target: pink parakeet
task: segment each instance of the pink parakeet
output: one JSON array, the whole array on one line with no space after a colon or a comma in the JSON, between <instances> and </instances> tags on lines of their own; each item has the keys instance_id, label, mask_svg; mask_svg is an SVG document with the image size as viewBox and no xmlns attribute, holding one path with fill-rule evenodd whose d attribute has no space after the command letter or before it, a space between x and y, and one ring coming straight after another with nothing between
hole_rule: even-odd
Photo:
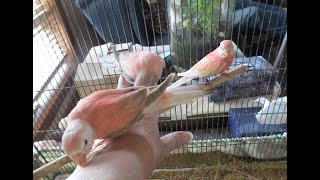
<instances>
[{"instance_id":1,"label":"pink parakeet","mask_svg":"<svg viewBox=\"0 0 320 180\"><path fill-rule=\"evenodd\" d=\"M85 166L87 161L86 157L92 148L95 139L108 138L113 138L118 136L125 132L133 123L141 119L144 114L155 111L163 112L169 108L192 101L194 99L202 96L211 94L211 90L204 90L197 85L187 86L183 86L167 90L166 89L173 79L175 75L173 72L160 85L151 87L140 86L117 89L100 90L93 93L79 101L75 108L70 113L68 117L68 124L62 138L62 146L65 153L80 166Z\"/></svg>"},{"instance_id":2,"label":"pink parakeet","mask_svg":"<svg viewBox=\"0 0 320 180\"><path fill-rule=\"evenodd\" d=\"M108 67L117 68L121 70L122 74L129 83L135 86L150 86L158 81L161 77L162 71L165 67L165 61L158 55L149 51L126 52L119 54L116 50L114 45L113 48L113 52L114 58L112 58L110 62L105 62L104 65Z\"/></svg>"},{"instance_id":3,"label":"pink parakeet","mask_svg":"<svg viewBox=\"0 0 320 180\"><path fill-rule=\"evenodd\" d=\"M182 85L196 78L207 78L212 76L216 74L220 74L224 73L232 63L233 60L237 51L237 47L233 41L229 40L225 40L220 42L220 46L213 51L208 54L204 57L187 71L182 73L178 73L177 75L182 77L174 83L167 88L169 89L174 88Z\"/></svg>"}]
</instances>

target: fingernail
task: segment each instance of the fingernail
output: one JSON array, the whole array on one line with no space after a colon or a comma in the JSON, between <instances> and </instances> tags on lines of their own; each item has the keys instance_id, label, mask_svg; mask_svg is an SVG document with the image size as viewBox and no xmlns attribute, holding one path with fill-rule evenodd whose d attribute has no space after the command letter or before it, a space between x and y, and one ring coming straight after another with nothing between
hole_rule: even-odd
<instances>
[{"instance_id":1,"label":"fingernail","mask_svg":"<svg viewBox=\"0 0 320 180\"><path fill-rule=\"evenodd\" d=\"M184 132L182 136L183 140L187 142L191 141L193 138L193 134L190 132Z\"/></svg>"}]
</instances>

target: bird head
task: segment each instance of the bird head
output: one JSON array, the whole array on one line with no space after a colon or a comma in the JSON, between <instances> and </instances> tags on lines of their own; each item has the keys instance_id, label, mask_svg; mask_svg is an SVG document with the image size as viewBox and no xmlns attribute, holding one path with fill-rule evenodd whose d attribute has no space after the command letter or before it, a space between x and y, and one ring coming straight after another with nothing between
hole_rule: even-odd
<instances>
[{"instance_id":1,"label":"bird head","mask_svg":"<svg viewBox=\"0 0 320 180\"><path fill-rule=\"evenodd\" d=\"M219 48L220 48L220 55L227 57L234 56L235 56L235 54L237 51L237 46L235 44L232 40L223 40L225 41L221 41Z\"/></svg>"},{"instance_id":2,"label":"bird head","mask_svg":"<svg viewBox=\"0 0 320 180\"><path fill-rule=\"evenodd\" d=\"M93 130L89 123L85 121L80 119L76 119L68 123L68 125L62 137L62 147L64 151L72 160L76 162L77 165L84 166L86 163L86 157L89 153L92 148L92 146L94 142L94 137Z\"/></svg>"}]
</instances>

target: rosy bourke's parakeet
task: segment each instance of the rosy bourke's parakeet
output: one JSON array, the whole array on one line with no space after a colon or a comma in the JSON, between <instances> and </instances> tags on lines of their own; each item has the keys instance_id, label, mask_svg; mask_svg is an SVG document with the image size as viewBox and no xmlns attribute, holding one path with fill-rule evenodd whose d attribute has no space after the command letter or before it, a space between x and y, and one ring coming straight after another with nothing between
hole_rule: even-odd
<instances>
[{"instance_id":1,"label":"rosy bourke's parakeet","mask_svg":"<svg viewBox=\"0 0 320 180\"><path fill-rule=\"evenodd\" d=\"M182 85L196 78L207 78L217 74L223 74L229 67L232 63L237 51L237 47L233 41L229 40L223 40L225 41L221 41L219 47L205 56L187 71L186 72L178 73L177 75L182 77L174 83L169 86L168 89L174 88Z\"/></svg>"},{"instance_id":2,"label":"rosy bourke's parakeet","mask_svg":"<svg viewBox=\"0 0 320 180\"><path fill-rule=\"evenodd\" d=\"M118 53L114 45L112 45L114 57L108 62L103 63L106 67L117 68L121 70L122 74L129 83L134 86L145 86L150 85L159 80L162 74L162 72L165 67L165 60L161 57L155 53L148 51L128 52Z\"/></svg>"},{"instance_id":3,"label":"rosy bourke's parakeet","mask_svg":"<svg viewBox=\"0 0 320 180\"><path fill-rule=\"evenodd\" d=\"M102 90L94 92L88 96L80 100L68 116L68 123L62 138L62 147L65 153L80 166L84 166L87 161L87 156L91 151L95 139L100 139L104 138L108 139L116 137L120 135L135 122L142 118L145 107L151 107L157 100L172 80L174 75L170 75L171 79L169 79L160 85L153 88L152 90L146 87L141 87L143 86L117 89Z\"/></svg>"},{"instance_id":4,"label":"rosy bourke's parakeet","mask_svg":"<svg viewBox=\"0 0 320 180\"><path fill-rule=\"evenodd\" d=\"M80 166L84 166L86 162L86 157L91 150L95 139L110 138L116 136L119 129L121 129L128 125L131 121L139 118L144 107L140 104L144 104L146 100L147 89L132 87L131 88L102 90L94 92L88 96L80 100L74 109L70 113L68 116L68 124L62 137L62 147L65 153Z\"/></svg>"}]
</instances>

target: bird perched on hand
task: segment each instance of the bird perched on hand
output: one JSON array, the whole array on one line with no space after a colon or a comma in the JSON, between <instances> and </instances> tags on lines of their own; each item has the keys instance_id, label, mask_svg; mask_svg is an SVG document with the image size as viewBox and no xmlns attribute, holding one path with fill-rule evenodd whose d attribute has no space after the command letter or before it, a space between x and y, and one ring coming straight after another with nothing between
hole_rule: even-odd
<instances>
[{"instance_id":1,"label":"bird perched on hand","mask_svg":"<svg viewBox=\"0 0 320 180\"><path fill-rule=\"evenodd\" d=\"M102 90L94 92L88 96L79 101L75 108L70 113L68 116L68 123L66 128L62 137L62 147L65 153L80 166L84 166L86 163L86 157L91 150L95 139L109 138L117 136L117 130L122 129L129 124L130 120L139 119L144 107L140 104L144 104L146 99L147 89L132 87L131 88Z\"/></svg>"},{"instance_id":2,"label":"bird perched on hand","mask_svg":"<svg viewBox=\"0 0 320 180\"><path fill-rule=\"evenodd\" d=\"M182 73L178 73L177 75L182 77L174 83L169 86L168 89L174 88L182 85L196 78L207 78L217 74L224 74L224 73L229 67L232 63L237 51L237 47L233 41L229 40L225 40L220 42L220 46L213 51L208 54L187 71Z\"/></svg>"},{"instance_id":3,"label":"bird perched on hand","mask_svg":"<svg viewBox=\"0 0 320 180\"><path fill-rule=\"evenodd\" d=\"M91 150L95 139L107 138L108 139L116 137L120 135L135 122L141 119L146 109L155 109L152 108L171 81L175 74L171 74L168 79L158 86L152 89L147 88L142 86L117 89L102 90L94 92L88 96L80 100L68 116L68 122L62 138L62 147L65 153L80 166L84 166L87 161L87 156ZM146 84L151 80L140 78L135 82L148 85ZM155 84L158 80L154 80L151 84Z\"/></svg>"},{"instance_id":4,"label":"bird perched on hand","mask_svg":"<svg viewBox=\"0 0 320 180\"><path fill-rule=\"evenodd\" d=\"M148 51L126 52L119 54L116 49L114 45L112 45L114 58L111 58L109 62L105 62L104 64L106 67L117 68L121 70L124 77L131 85L136 86L146 86L146 84L150 85L159 80L162 74L163 69L166 67L165 60L161 57L155 53Z\"/></svg>"}]
</instances>

